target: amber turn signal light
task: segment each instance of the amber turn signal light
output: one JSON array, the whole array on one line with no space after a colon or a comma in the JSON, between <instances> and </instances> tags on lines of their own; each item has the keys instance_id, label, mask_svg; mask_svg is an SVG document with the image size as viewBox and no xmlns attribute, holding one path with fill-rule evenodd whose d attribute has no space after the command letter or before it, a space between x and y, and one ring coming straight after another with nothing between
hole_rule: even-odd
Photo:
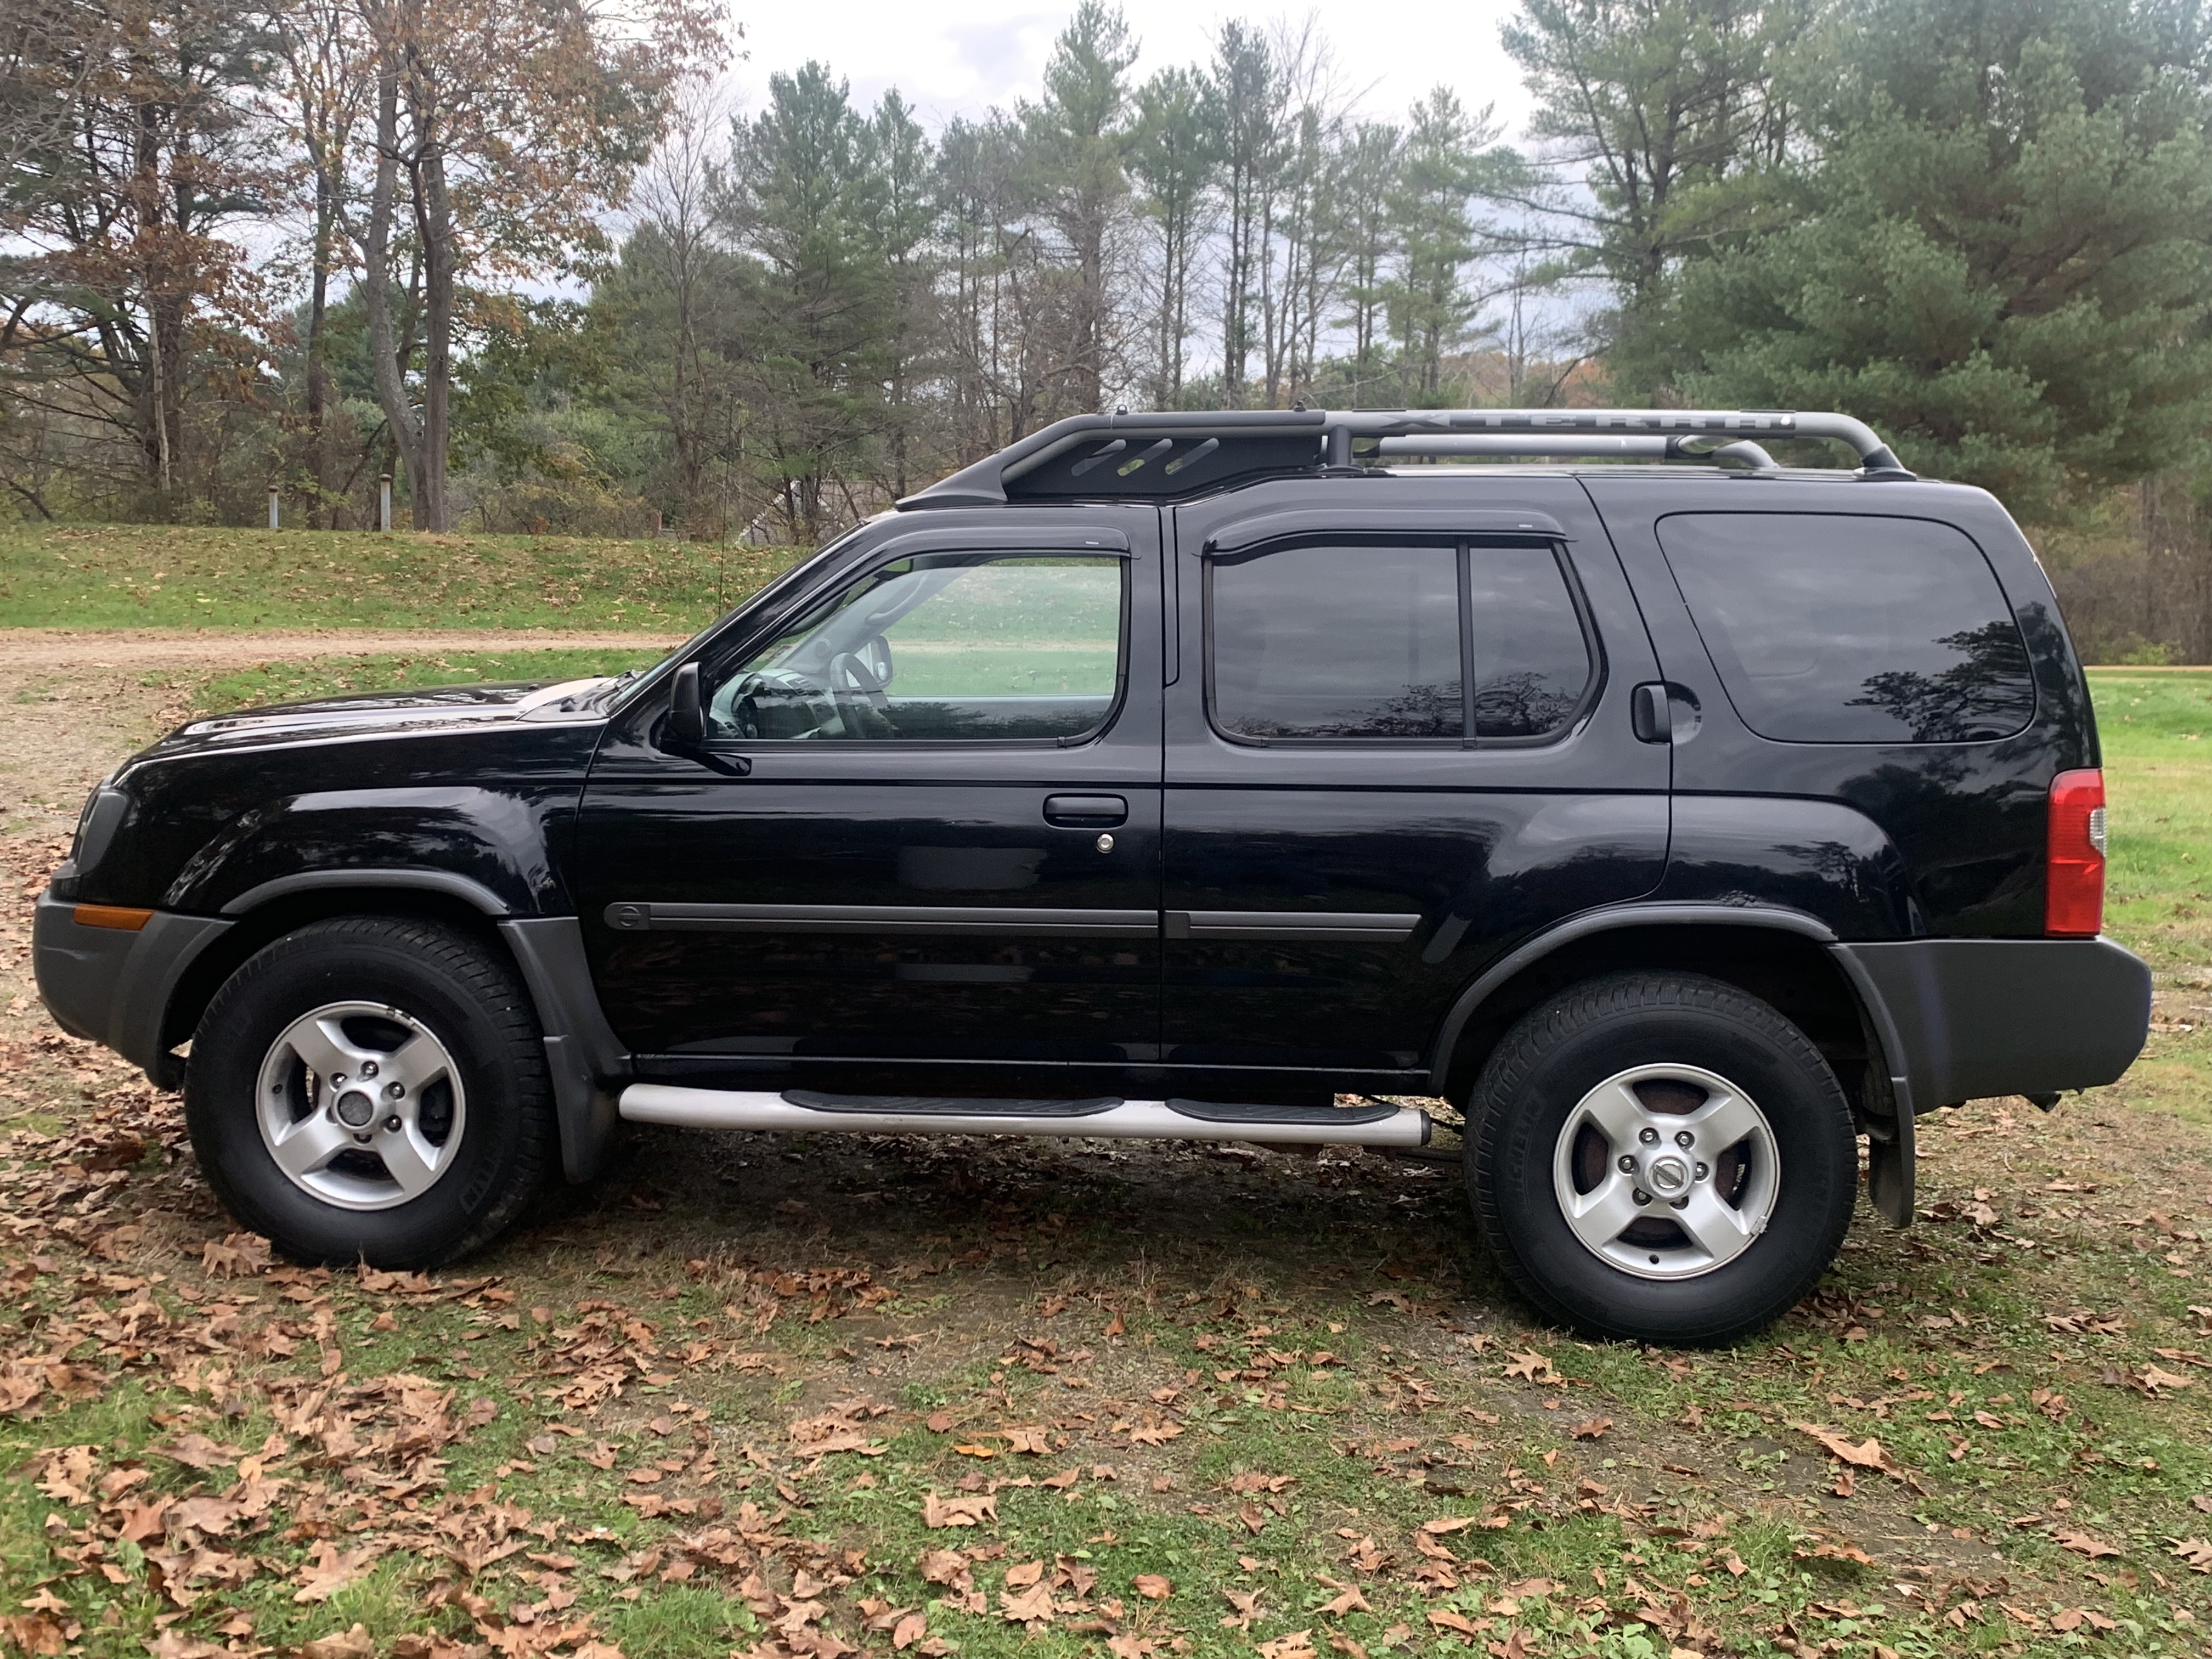
<instances>
[{"instance_id":1,"label":"amber turn signal light","mask_svg":"<svg viewBox=\"0 0 2212 1659\"><path fill-rule=\"evenodd\" d=\"M93 904L77 904L73 908L72 917L76 925L133 932L142 930L155 914L151 908Z\"/></svg>"}]
</instances>

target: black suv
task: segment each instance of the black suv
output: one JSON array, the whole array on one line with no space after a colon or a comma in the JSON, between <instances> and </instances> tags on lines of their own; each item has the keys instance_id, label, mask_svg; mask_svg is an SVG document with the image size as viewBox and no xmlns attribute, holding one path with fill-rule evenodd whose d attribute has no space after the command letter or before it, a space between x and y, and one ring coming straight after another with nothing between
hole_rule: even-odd
<instances>
[{"instance_id":1,"label":"black suv","mask_svg":"<svg viewBox=\"0 0 2212 1659\"><path fill-rule=\"evenodd\" d=\"M1407 1096L1458 1107L1475 1224L1514 1279L1546 1313L1589 1331L1668 1341L1719 1341L1772 1320L1818 1279L1846 1230L1865 1136L1871 1202L1896 1225L1911 1217L1914 1115L1976 1097L2078 1089L2118 1078L2147 1031L2148 971L2100 933L2105 830L2098 741L2084 678L2033 552L1987 493L1913 478L1864 425L1840 416L1766 413L1300 410L1076 417L1035 434L849 532L641 676L325 700L192 722L101 782L37 913L36 972L54 1018L183 1088L199 1163L235 1217L300 1257L420 1267L480 1246L514 1218L550 1165L588 1180L621 1122L865 1133L1014 1133L1413 1146L1431 1132ZM1778 466L1767 446L1850 445L1853 471Z\"/></svg>"}]
</instances>

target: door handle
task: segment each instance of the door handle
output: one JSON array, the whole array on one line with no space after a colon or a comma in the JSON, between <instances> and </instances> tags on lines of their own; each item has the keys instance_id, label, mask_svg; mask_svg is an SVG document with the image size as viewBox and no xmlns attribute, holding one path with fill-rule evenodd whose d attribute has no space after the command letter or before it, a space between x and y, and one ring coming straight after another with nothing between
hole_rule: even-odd
<instances>
[{"instance_id":1,"label":"door handle","mask_svg":"<svg viewBox=\"0 0 2212 1659\"><path fill-rule=\"evenodd\" d=\"M1636 684L1631 690L1632 726L1637 739L1651 744L1666 744L1672 740L1672 716L1667 685L1660 681Z\"/></svg>"},{"instance_id":2,"label":"door handle","mask_svg":"<svg viewBox=\"0 0 2212 1659\"><path fill-rule=\"evenodd\" d=\"M1635 737L1644 742L1662 744L1687 740L1697 733L1701 720L1701 711L1696 696L1686 688L1670 682L1646 682L1634 686L1631 692L1632 724Z\"/></svg>"},{"instance_id":3,"label":"door handle","mask_svg":"<svg viewBox=\"0 0 2212 1659\"><path fill-rule=\"evenodd\" d=\"M1075 829L1100 829L1120 825L1127 820L1127 803L1120 796L1067 794L1047 797L1043 805L1043 817L1047 822L1056 826Z\"/></svg>"}]
</instances>

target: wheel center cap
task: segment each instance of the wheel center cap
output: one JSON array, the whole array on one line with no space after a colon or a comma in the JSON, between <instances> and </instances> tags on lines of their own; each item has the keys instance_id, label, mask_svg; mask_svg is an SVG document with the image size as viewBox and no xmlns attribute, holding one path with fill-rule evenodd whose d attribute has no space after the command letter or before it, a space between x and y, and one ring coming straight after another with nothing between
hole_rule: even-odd
<instances>
[{"instance_id":1,"label":"wheel center cap","mask_svg":"<svg viewBox=\"0 0 2212 1659\"><path fill-rule=\"evenodd\" d=\"M1655 1190L1669 1194L1679 1193L1686 1188L1690 1180L1690 1170L1680 1158L1669 1155L1653 1160L1647 1171L1648 1182Z\"/></svg>"},{"instance_id":2,"label":"wheel center cap","mask_svg":"<svg viewBox=\"0 0 2212 1659\"><path fill-rule=\"evenodd\" d=\"M366 1127L373 1119L375 1110L374 1102L366 1094L356 1090L342 1094L336 1103L335 1109L339 1121L350 1127L357 1129Z\"/></svg>"}]
</instances>

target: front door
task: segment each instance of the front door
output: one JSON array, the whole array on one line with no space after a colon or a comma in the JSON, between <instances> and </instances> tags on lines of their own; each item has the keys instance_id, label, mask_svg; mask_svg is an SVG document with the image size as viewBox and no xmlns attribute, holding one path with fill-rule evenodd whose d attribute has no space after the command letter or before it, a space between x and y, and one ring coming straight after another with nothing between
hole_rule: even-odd
<instances>
[{"instance_id":1,"label":"front door","mask_svg":"<svg viewBox=\"0 0 2212 1659\"><path fill-rule=\"evenodd\" d=\"M1160 738L1158 511L1151 507L912 514L872 528L836 575L779 618L739 621L701 650L708 743L690 756L656 744L650 712L604 744L585 796L580 840L580 906L603 1003L617 1033L662 1076L731 1073L836 1085L883 1062L901 1072L965 1063L951 1091L991 1093L993 1073L1033 1093L1065 1067L1076 1093L1099 1079L1078 1074L1152 1058L1158 1039Z\"/></svg>"},{"instance_id":2,"label":"front door","mask_svg":"<svg viewBox=\"0 0 2212 1659\"><path fill-rule=\"evenodd\" d=\"M1164 1059L1178 1068L1212 1068L1222 1089L1332 1073L1340 1085L1418 1091L1438 1030L1455 996L1486 964L1539 927L1579 910L1650 892L1661 879L1668 835L1669 751L1631 727L1630 688L1658 677L1640 618L1601 524L1572 478L1530 478L1479 468L1434 468L1440 477L1316 482L1270 495L1264 512L1227 497L1176 509L1177 652L1166 695ZM1177 1077L1179 1086L1203 1089L1204 1071Z\"/></svg>"}]
</instances>

